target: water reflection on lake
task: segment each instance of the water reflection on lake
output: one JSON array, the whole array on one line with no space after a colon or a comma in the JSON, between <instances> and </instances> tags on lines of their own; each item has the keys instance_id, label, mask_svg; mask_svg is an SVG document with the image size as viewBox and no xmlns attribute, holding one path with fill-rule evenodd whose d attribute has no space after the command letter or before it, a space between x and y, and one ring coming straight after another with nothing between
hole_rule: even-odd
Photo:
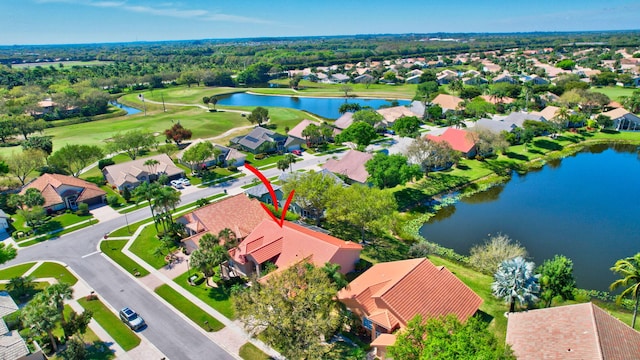
<instances>
[{"instance_id":1,"label":"water reflection on lake","mask_svg":"<svg viewBox=\"0 0 640 360\"><path fill-rule=\"evenodd\" d=\"M501 232L507 234L525 246L533 260L538 264L556 254L562 254L574 260L575 277L580 287L605 290L616 277L609 269L617 259L631 256L640 251L640 205L638 192L640 181L640 154L635 146L616 145L611 147L599 145L545 167L539 171L520 176L516 175L506 184L467 198L455 205L444 209L421 228L421 234L431 241L439 243L462 254L467 254L472 245L482 242L490 234Z\"/></svg>"}]
</instances>

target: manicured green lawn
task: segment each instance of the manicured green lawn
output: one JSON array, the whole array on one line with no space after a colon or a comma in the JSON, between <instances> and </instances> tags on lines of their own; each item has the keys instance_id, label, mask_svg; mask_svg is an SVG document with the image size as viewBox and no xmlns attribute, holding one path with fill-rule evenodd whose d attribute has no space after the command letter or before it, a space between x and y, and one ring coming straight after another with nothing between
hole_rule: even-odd
<instances>
[{"instance_id":1,"label":"manicured green lawn","mask_svg":"<svg viewBox=\"0 0 640 360\"><path fill-rule=\"evenodd\" d=\"M192 286L188 284L187 280L189 276L188 272L186 272L174 279L176 283L184 288L222 314L228 318L233 320L235 317L233 306L230 300L230 296L229 291L221 287L213 288L207 287L205 282L199 285Z\"/></svg>"},{"instance_id":2,"label":"manicured green lawn","mask_svg":"<svg viewBox=\"0 0 640 360\"><path fill-rule=\"evenodd\" d=\"M251 343L248 342L241 346L239 350L239 354L242 359L247 360L268 360L272 358L267 355Z\"/></svg>"},{"instance_id":3,"label":"manicured green lawn","mask_svg":"<svg viewBox=\"0 0 640 360\"><path fill-rule=\"evenodd\" d=\"M77 300L84 309L92 311L94 320L99 323L112 338L126 351L128 351L136 347L140 344L141 339L112 312L99 300L88 300L84 298Z\"/></svg>"},{"instance_id":4,"label":"manicured green lawn","mask_svg":"<svg viewBox=\"0 0 640 360\"><path fill-rule=\"evenodd\" d=\"M29 262L31 263L26 263L17 265L4 269L0 270L0 279L8 280L13 278L22 276L25 272L29 270L36 263L34 262Z\"/></svg>"},{"instance_id":5,"label":"manicured green lawn","mask_svg":"<svg viewBox=\"0 0 640 360\"><path fill-rule=\"evenodd\" d=\"M593 87L589 90L596 92L600 92L608 96L612 100L616 101L620 101L620 97L625 96L631 96L634 90L638 90L633 88L627 88L615 86L614 87L608 86L610 87Z\"/></svg>"},{"instance_id":6,"label":"manicured green lawn","mask_svg":"<svg viewBox=\"0 0 640 360\"><path fill-rule=\"evenodd\" d=\"M156 238L157 232L152 223L143 229L130 247L130 251L138 256L153 267L159 269L166 265L164 257L158 257L153 255L154 250L161 245L160 240Z\"/></svg>"},{"instance_id":7,"label":"manicured green lawn","mask_svg":"<svg viewBox=\"0 0 640 360\"><path fill-rule=\"evenodd\" d=\"M225 326L215 318L197 306L192 303L187 299L168 285L164 284L155 289L155 292L174 307L206 331L219 331Z\"/></svg>"},{"instance_id":8,"label":"manicured green lawn","mask_svg":"<svg viewBox=\"0 0 640 360\"><path fill-rule=\"evenodd\" d=\"M80 222L88 220L94 217L91 215L80 216L73 213L66 213L53 217L48 221L39 227L38 226L37 233L44 233L52 230L70 226ZM26 226L24 219L20 214L16 214L11 217L15 220L12 224L16 231L21 231L26 232L32 228Z\"/></svg>"},{"instance_id":9,"label":"manicured green lawn","mask_svg":"<svg viewBox=\"0 0 640 360\"><path fill-rule=\"evenodd\" d=\"M31 275L35 278L46 278L44 277L57 278L61 282L66 283L70 285L74 285L78 280L76 277L63 266L57 263L49 262L45 262L38 267Z\"/></svg>"},{"instance_id":10,"label":"manicured green lawn","mask_svg":"<svg viewBox=\"0 0 640 360\"><path fill-rule=\"evenodd\" d=\"M193 85L190 87L184 86L171 87L163 89L155 89L152 91L145 91L143 92L145 99L161 102L163 100L168 103L200 104L201 105L206 106L202 101L203 96L207 96L220 95L246 91L247 89L227 87L215 87L199 86ZM131 99L131 95L126 95L127 99ZM137 93L133 95L137 98ZM220 108L217 105L216 108Z\"/></svg>"},{"instance_id":11,"label":"manicured green lawn","mask_svg":"<svg viewBox=\"0 0 640 360\"><path fill-rule=\"evenodd\" d=\"M121 252L128 240L105 240L100 243L100 248L102 252L113 260L126 270L126 271L135 276L136 272L140 275L136 276L144 277L150 273L146 269Z\"/></svg>"}]
</instances>

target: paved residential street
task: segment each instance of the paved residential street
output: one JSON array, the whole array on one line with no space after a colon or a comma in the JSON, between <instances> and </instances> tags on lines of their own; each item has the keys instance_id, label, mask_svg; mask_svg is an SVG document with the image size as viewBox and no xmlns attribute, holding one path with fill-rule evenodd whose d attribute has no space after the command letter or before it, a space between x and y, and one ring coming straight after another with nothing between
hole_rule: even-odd
<instances>
[{"instance_id":1,"label":"paved residential street","mask_svg":"<svg viewBox=\"0 0 640 360\"><path fill-rule=\"evenodd\" d=\"M99 296L103 300L116 310L126 306L132 307L144 317L149 326L140 333L170 359L235 359L238 355L228 353L223 347L215 343L161 302L135 279L107 260L99 251L98 244L105 234L126 225L126 220L130 224L150 217L148 206L124 215L120 215L111 219L43 243L19 250L17 258L7 263L3 267L11 266L18 263L42 260L55 260L66 264L82 278ZM189 188L182 195L182 205L187 204L201 198L210 196L227 190L229 194L242 192L241 186L252 182L255 176L248 175L236 180L204 189ZM304 159L293 166L293 171L304 168L314 168L328 159L341 154L335 154L317 157L305 153ZM267 178L279 175L282 171L275 168L262 171Z\"/></svg>"}]
</instances>

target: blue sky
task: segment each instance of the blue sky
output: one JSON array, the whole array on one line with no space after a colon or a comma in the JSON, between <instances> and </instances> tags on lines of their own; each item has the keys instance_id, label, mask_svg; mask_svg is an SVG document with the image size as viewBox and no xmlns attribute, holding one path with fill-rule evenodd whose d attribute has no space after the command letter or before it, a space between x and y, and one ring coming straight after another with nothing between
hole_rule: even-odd
<instances>
[{"instance_id":1,"label":"blue sky","mask_svg":"<svg viewBox=\"0 0 640 360\"><path fill-rule=\"evenodd\" d=\"M518 0L501 1L491 0L406 0L397 2L386 0L310 0L178 0L0 0L0 45L25 44L53 44L223 38L279 36L336 35L394 33L469 32L507 32L639 29L640 2L625 0L553 0L524 1Z\"/></svg>"}]
</instances>

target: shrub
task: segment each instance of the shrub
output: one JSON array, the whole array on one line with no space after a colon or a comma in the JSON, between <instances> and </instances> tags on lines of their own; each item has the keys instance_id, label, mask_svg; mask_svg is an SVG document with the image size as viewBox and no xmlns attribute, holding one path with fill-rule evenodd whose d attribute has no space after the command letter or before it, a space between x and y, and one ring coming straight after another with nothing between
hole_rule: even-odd
<instances>
[{"instance_id":1,"label":"shrub","mask_svg":"<svg viewBox=\"0 0 640 360\"><path fill-rule=\"evenodd\" d=\"M497 270L499 265L505 260L514 258L519 256L526 257L527 253L525 248L518 243L514 241L507 235L499 233L487 240L481 245L477 245L471 248L469 260L470 265L487 274L492 274Z\"/></svg>"},{"instance_id":2,"label":"shrub","mask_svg":"<svg viewBox=\"0 0 640 360\"><path fill-rule=\"evenodd\" d=\"M415 258L419 258L426 257L431 254L437 254L438 252L437 245L426 241L419 241L412 245L409 250L409 255Z\"/></svg>"},{"instance_id":3,"label":"shrub","mask_svg":"<svg viewBox=\"0 0 640 360\"><path fill-rule=\"evenodd\" d=\"M107 198L107 202L109 206L114 207L118 207L120 204L118 196L114 195L108 195Z\"/></svg>"},{"instance_id":4,"label":"shrub","mask_svg":"<svg viewBox=\"0 0 640 360\"><path fill-rule=\"evenodd\" d=\"M78 206L78 210L77 208L76 214L80 216L85 216L89 214L89 205L85 203L79 203Z\"/></svg>"},{"instance_id":5,"label":"shrub","mask_svg":"<svg viewBox=\"0 0 640 360\"><path fill-rule=\"evenodd\" d=\"M98 164L98 168L101 170L105 167L110 165L114 165L115 163L115 161L111 158L107 158L99 160Z\"/></svg>"}]
</instances>

